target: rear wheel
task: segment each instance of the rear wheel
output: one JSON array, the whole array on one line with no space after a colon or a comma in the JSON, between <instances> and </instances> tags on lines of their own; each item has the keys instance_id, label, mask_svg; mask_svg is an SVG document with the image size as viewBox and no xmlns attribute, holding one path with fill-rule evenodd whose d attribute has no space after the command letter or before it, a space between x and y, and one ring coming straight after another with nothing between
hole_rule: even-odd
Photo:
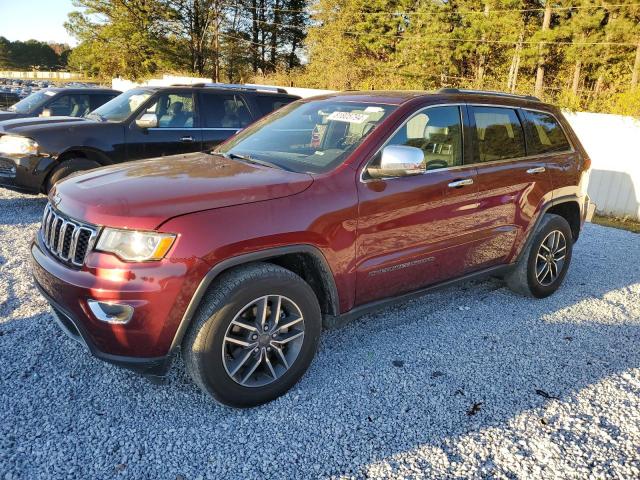
<instances>
[{"instance_id":1,"label":"rear wheel","mask_svg":"<svg viewBox=\"0 0 640 480\"><path fill-rule=\"evenodd\" d=\"M200 388L222 403L236 407L250 407L270 401L285 393L299 380L309 366L316 351L321 329L321 316L318 302L312 289L302 278L283 268L269 264L254 264L223 274L205 297L183 342L183 350L186 369Z\"/></svg>"},{"instance_id":2,"label":"rear wheel","mask_svg":"<svg viewBox=\"0 0 640 480\"><path fill-rule=\"evenodd\" d=\"M522 294L538 298L543 298L552 294L560 287L568 269L571 260L573 243L571 228L566 220L561 216L553 214L546 214L543 219L530 244L528 251L523 253L521 258L513 271L505 277L508 286L513 290Z\"/></svg>"},{"instance_id":3,"label":"rear wheel","mask_svg":"<svg viewBox=\"0 0 640 480\"><path fill-rule=\"evenodd\" d=\"M59 181L72 174L77 172L90 170L101 166L100 164L94 161L82 158L71 158L60 163L50 174L45 183L44 188L45 193L48 194L55 184Z\"/></svg>"}]
</instances>

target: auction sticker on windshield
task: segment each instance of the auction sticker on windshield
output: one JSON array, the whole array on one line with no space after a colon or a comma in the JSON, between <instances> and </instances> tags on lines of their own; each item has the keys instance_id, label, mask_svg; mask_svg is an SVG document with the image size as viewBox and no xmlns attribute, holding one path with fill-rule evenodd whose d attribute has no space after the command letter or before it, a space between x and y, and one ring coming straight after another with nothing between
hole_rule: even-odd
<instances>
[{"instance_id":1,"label":"auction sticker on windshield","mask_svg":"<svg viewBox=\"0 0 640 480\"><path fill-rule=\"evenodd\" d=\"M369 115L361 113L355 113L339 111L336 111L332 113L326 118L330 121L335 121L353 123L359 124L365 122L369 117Z\"/></svg>"}]
</instances>

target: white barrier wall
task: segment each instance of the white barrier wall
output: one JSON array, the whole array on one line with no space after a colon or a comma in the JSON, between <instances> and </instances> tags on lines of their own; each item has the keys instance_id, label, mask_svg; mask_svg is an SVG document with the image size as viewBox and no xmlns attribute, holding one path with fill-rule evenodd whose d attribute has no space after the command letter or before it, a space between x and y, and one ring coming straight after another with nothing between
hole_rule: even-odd
<instances>
[{"instance_id":1,"label":"white barrier wall","mask_svg":"<svg viewBox=\"0 0 640 480\"><path fill-rule=\"evenodd\" d=\"M592 160L592 164L588 192L591 199L596 205L598 213L620 216L627 216L640 220L640 120L623 116L582 112L577 113L563 112Z\"/></svg>"}]
</instances>

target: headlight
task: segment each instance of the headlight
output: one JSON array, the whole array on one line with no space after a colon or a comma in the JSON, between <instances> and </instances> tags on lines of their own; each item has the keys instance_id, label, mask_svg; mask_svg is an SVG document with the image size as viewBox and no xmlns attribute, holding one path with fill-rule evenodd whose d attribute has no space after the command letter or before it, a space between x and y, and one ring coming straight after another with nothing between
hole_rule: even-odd
<instances>
[{"instance_id":1,"label":"headlight","mask_svg":"<svg viewBox=\"0 0 640 480\"><path fill-rule=\"evenodd\" d=\"M161 260L171 248L176 236L172 234L153 232L114 229L110 228L104 228L100 236L96 246L97 250L114 254L126 261L135 261L139 262L146 261Z\"/></svg>"},{"instance_id":2,"label":"headlight","mask_svg":"<svg viewBox=\"0 0 640 480\"><path fill-rule=\"evenodd\" d=\"M24 154L38 154L38 144L34 141L25 137L13 135L5 135L0 137L0 153L9 155Z\"/></svg>"}]
</instances>

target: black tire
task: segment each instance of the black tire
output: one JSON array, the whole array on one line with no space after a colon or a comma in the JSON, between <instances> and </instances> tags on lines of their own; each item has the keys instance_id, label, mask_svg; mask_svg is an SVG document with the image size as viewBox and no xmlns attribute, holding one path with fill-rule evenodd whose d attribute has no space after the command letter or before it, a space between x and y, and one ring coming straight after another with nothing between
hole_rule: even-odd
<instances>
[{"instance_id":1,"label":"black tire","mask_svg":"<svg viewBox=\"0 0 640 480\"><path fill-rule=\"evenodd\" d=\"M271 401L287 392L303 375L309 366L315 354L321 333L321 314L318 300L310 286L299 276L276 265L264 263L254 263L225 272L213 284L203 299L182 344L182 352L187 372L200 388L222 404L242 408L255 406ZM225 340L235 318L257 299L268 295L287 297L302 314L304 335L296 347L295 358L288 366L288 370L283 370L284 364L280 365L281 376L262 386L245 386L231 376L228 370L229 363L250 354L255 356L248 362L262 362L249 379L257 383L268 380L267 363L262 360L267 354L265 345L259 344L261 358L252 347L235 347L242 351L235 359L229 355L229 343ZM274 350L270 350L272 361L276 354ZM273 313L273 304L269 304L269 311ZM260 335L261 342L269 334Z\"/></svg>"},{"instance_id":2,"label":"black tire","mask_svg":"<svg viewBox=\"0 0 640 480\"><path fill-rule=\"evenodd\" d=\"M65 160L52 171L45 182L44 189L44 193L48 194L56 183L72 174L77 172L90 170L101 166L100 164L94 161L82 158L70 158L72 159Z\"/></svg>"},{"instance_id":3,"label":"black tire","mask_svg":"<svg viewBox=\"0 0 640 480\"><path fill-rule=\"evenodd\" d=\"M544 298L554 293L561 285L569 267L572 255L573 241L572 232L569 224L563 217L553 214L545 214L528 247L528 251L523 252L513 271L504 277L509 288L518 293L535 298ZM565 249L558 252L554 258L559 258L564 255L561 261L555 262L556 268L554 269L547 264L548 270L544 269L545 260L537 255L541 252L542 256L552 255L544 248L540 246L545 242L545 248L553 239L552 232L560 242L564 239ZM562 236L556 234L553 232L560 232Z\"/></svg>"}]
</instances>

